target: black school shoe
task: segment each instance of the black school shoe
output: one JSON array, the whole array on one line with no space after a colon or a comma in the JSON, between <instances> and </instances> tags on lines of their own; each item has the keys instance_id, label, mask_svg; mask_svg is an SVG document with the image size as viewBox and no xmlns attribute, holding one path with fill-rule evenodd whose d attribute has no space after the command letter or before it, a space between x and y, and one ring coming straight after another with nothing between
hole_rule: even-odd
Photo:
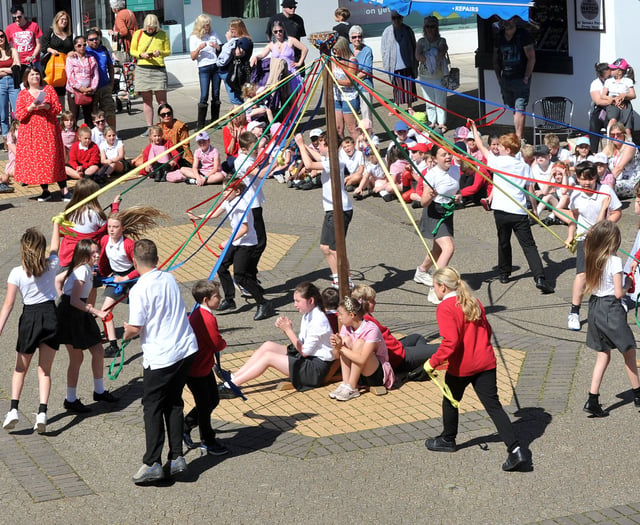
<instances>
[{"instance_id":1,"label":"black school shoe","mask_svg":"<svg viewBox=\"0 0 640 525\"><path fill-rule=\"evenodd\" d=\"M447 452L451 453L456 452L457 448L455 440L451 441L446 440L443 436L439 436L435 438L428 438L425 442L425 447L432 451L443 452Z\"/></svg>"},{"instance_id":2,"label":"black school shoe","mask_svg":"<svg viewBox=\"0 0 640 525\"><path fill-rule=\"evenodd\" d=\"M510 452L505 462L503 463L502 468L503 471L515 471L521 469L527 462L527 457L525 453L521 447L517 447L515 451Z\"/></svg>"},{"instance_id":3,"label":"black school shoe","mask_svg":"<svg viewBox=\"0 0 640 525\"><path fill-rule=\"evenodd\" d=\"M538 288L542 293L543 294L550 294L555 292L554 288L542 277L538 277L536 280L536 288Z\"/></svg>"},{"instance_id":4,"label":"black school shoe","mask_svg":"<svg viewBox=\"0 0 640 525\"><path fill-rule=\"evenodd\" d=\"M232 299L223 299L220 304L217 310L219 312L229 310L235 310L236 308L236 304L234 300Z\"/></svg>"},{"instance_id":5,"label":"black school shoe","mask_svg":"<svg viewBox=\"0 0 640 525\"><path fill-rule=\"evenodd\" d=\"M590 414L595 417L607 417L609 414L609 412L603 409L601 405L598 401L598 399L588 399L583 408L584 411Z\"/></svg>"}]
</instances>

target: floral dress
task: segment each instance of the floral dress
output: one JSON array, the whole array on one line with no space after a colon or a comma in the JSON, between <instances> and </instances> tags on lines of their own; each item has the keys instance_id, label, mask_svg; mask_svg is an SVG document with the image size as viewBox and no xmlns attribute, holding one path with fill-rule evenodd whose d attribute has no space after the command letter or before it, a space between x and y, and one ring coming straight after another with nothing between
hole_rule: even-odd
<instances>
[{"instance_id":1,"label":"floral dress","mask_svg":"<svg viewBox=\"0 0 640 525\"><path fill-rule=\"evenodd\" d=\"M66 180L64 150L57 116L62 109L56 93L51 86L46 85L43 90L45 94L44 103L49 104L51 109L38 109L30 113L27 109L35 100L27 88L19 92L15 114L20 123L20 138L17 142L14 179L18 182L32 185L49 184Z\"/></svg>"}]
</instances>

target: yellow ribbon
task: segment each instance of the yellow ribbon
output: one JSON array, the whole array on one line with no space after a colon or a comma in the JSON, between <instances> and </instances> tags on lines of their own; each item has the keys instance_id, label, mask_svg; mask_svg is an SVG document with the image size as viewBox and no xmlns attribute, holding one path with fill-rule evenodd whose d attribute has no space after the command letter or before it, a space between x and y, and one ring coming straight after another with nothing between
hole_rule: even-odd
<instances>
[{"instance_id":1,"label":"yellow ribbon","mask_svg":"<svg viewBox=\"0 0 640 525\"><path fill-rule=\"evenodd\" d=\"M428 360L424 363L423 367L425 371L434 383L440 390L445 398L447 398L454 408L459 408L460 402L454 399L449 387L446 383L442 382L438 379L439 375L437 371L431 367Z\"/></svg>"}]
</instances>

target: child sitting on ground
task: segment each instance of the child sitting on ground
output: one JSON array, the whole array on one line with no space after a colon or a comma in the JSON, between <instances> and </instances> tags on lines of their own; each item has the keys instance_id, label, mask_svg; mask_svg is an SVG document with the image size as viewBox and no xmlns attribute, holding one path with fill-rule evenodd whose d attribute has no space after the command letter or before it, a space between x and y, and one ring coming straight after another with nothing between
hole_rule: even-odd
<instances>
[{"instance_id":1,"label":"child sitting on ground","mask_svg":"<svg viewBox=\"0 0 640 525\"><path fill-rule=\"evenodd\" d=\"M96 113L92 113L92 118L94 126L91 130L91 140L99 147L103 143L105 139L104 134L106 126L106 119L104 111L97 111Z\"/></svg>"},{"instance_id":2,"label":"child sitting on ground","mask_svg":"<svg viewBox=\"0 0 640 525\"><path fill-rule=\"evenodd\" d=\"M570 160L570 164L572 171L575 166L581 162L588 160L591 155L590 146L590 142L589 138L584 136L576 139L574 149L575 153L571 156Z\"/></svg>"},{"instance_id":3,"label":"child sitting on ground","mask_svg":"<svg viewBox=\"0 0 640 525\"><path fill-rule=\"evenodd\" d=\"M194 398L195 406L184 418L184 430L183 437L186 447L191 449L196 447L190 436L192 430L198 425L201 441L199 447L211 455L225 455L230 451L217 440L215 431L211 426L211 415L213 411L219 404L218 386L212 369L215 363L216 353L220 352L226 348L227 344L220 332L214 312L220 303L219 283L207 280L200 280L195 283L192 289L192 295L198 306L189 317L189 322L197 339L198 349L190 369L186 383Z\"/></svg>"},{"instance_id":4,"label":"child sitting on ground","mask_svg":"<svg viewBox=\"0 0 640 525\"><path fill-rule=\"evenodd\" d=\"M569 150L565 148L560 148L560 141L558 136L552 133L549 133L544 136L543 140L544 144L548 147L551 155L551 162L555 163L559 161L566 163L570 161L571 154Z\"/></svg>"},{"instance_id":5,"label":"child sitting on ground","mask_svg":"<svg viewBox=\"0 0 640 525\"><path fill-rule=\"evenodd\" d=\"M545 185L545 190L538 195L540 199L536 211L539 218L543 210L548 207L547 204L568 215L568 210L571 190L565 186L573 186L573 178L569 176L567 166L562 163L555 163L551 169L549 180L551 182L562 185L562 187L553 185ZM549 214L543 221L544 224L549 225L568 224L573 222L561 213L557 215L552 210Z\"/></svg>"},{"instance_id":6,"label":"child sitting on ground","mask_svg":"<svg viewBox=\"0 0 640 525\"><path fill-rule=\"evenodd\" d=\"M192 167L181 167L180 170L168 175L167 180L170 182L180 182L185 181L190 184L197 184L199 187L207 184L217 184L223 182L225 174L221 169L220 156L218 151L211 143L209 135L206 131L201 131L196 138L196 142L198 147L194 152L194 161Z\"/></svg>"},{"instance_id":7,"label":"child sitting on ground","mask_svg":"<svg viewBox=\"0 0 640 525\"><path fill-rule=\"evenodd\" d=\"M331 326L333 334L337 334L339 330L338 314L337 313L340 300L338 291L333 287L326 287L321 293L322 300L326 316Z\"/></svg>"},{"instance_id":8,"label":"child sitting on ground","mask_svg":"<svg viewBox=\"0 0 640 525\"><path fill-rule=\"evenodd\" d=\"M417 142L414 138L409 137L409 127L406 122L400 121L395 124L394 128L395 142L393 140L389 145L386 154L386 159L387 165L391 165L393 161L391 156L394 151L397 159L399 154L397 152L398 146L402 146L409 147L413 145ZM396 146L396 141L398 145Z\"/></svg>"},{"instance_id":9,"label":"child sitting on ground","mask_svg":"<svg viewBox=\"0 0 640 525\"><path fill-rule=\"evenodd\" d=\"M65 167L66 175L72 179L93 178L97 174L100 166L100 153L98 147L91 139L91 131L87 126L83 125L77 132L78 139L72 146L69 155L69 161Z\"/></svg>"},{"instance_id":10,"label":"child sitting on ground","mask_svg":"<svg viewBox=\"0 0 640 525\"><path fill-rule=\"evenodd\" d=\"M364 173L359 185L354 191L353 195L355 200L361 200L375 194L378 195L381 189L386 183L386 178L383 169L379 163L376 154L369 147L364 150L365 161Z\"/></svg>"},{"instance_id":11,"label":"child sitting on ground","mask_svg":"<svg viewBox=\"0 0 640 525\"><path fill-rule=\"evenodd\" d=\"M144 173L156 182L167 181L167 173L174 171L178 171L178 163L179 155L175 150L170 153L164 153L173 146L172 141L164 139L161 126L154 125L149 128L149 143L142 152L143 163L160 155L153 163L144 170Z\"/></svg>"},{"instance_id":12,"label":"child sitting on ground","mask_svg":"<svg viewBox=\"0 0 640 525\"><path fill-rule=\"evenodd\" d=\"M106 176L123 174L128 168L128 164L125 158L124 142L117 138L116 131L107 125L104 130L104 136L105 140L99 145L101 167L99 173Z\"/></svg>"},{"instance_id":13,"label":"child sitting on ground","mask_svg":"<svg viewBox=\"0 0 640 525\"><path fill-rule=\"evenodd\" d=\"M609 166L609 160L606 153L600 152L596 154L591 156L588 160L594 163L597 169L599 183L610 187L615 190L616 179L612 172L610 171Z\"/></svg>"},{"instance_id":14,"label":"child sitting on ground","mask_svg":"<svg viewBox=\"0 0 640 525\"><path fill-rule=\"evenodd\" d=\"M392 181L386 179L382 185L373 189L374 193L383 198L384 202L389 202L396 198L394 190L397 187L402 194L402 174L409 168L410 164L408 160L408 154L406 148L409 146L403 145L399 148L395 147L387 152L387 164ZM412 142L410 146L414 146L417 142Z\"/></svg>"},{"instance_id":15,"label":"child sitting on ground","mask_svg":"<svg viewBox=\"0 0 640 525\"><path fill-rule=\"evenodd\" d=\"M77 126L74 114L70 111L63 111L60 116L61 132L62 140L65 150L65 162L68 162L69 154L71 147L77 140Z\"/></svg>"},{"instance_id":16,"label":"child sitting on ground","mask_svg":"<svg viewBox=\"0 0 640 525\"><path fill-rule=\"evenodd\" d=\"M373 322L364 320L364 304L348 296L340 304L337 312L342 325L340 334L333 334L331 338L334 354L340 357L343 382L333 391L328 396L339 401L346 401L360 396L358 385L361 382L370 387L383 386L390 390L394 382L395 378L390 362L387 348L379 328Z\"/></svg>"},{"instance_id":17,"label":"child sitting on ground","mask_svg":"<svg viewBox=\"0 0 640 525\"><path fill-rule=\"evenodd\" d=\"M340 163L344 164L345 168L345 186L348 191L354 191L362 179L364 170L364 157L362 152L356 149L354 139L347 136L341 141L339 155Z\"/></svg>"}]
</instances>

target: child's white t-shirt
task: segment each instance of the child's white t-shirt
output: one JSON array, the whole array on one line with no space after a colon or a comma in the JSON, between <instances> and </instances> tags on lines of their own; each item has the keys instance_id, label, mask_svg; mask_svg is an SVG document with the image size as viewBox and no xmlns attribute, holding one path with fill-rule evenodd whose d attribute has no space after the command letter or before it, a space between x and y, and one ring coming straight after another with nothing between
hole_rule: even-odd
<instances>
[{"instance_id":1,"label":"child's white t-shirt","mask_svg":"<svg viewBox=\"0 0 640 525\"><path fill-rule=\"evenodd\" d=\"M95 232L99 229L104 225L106 221L99 216L95 211L89 208L85 208L81 215L79 220L75 222L74 231L78 233L87 234Z\"/></svg>"},{"instance_id":2,"label":"child's white t-shirt","mask_svg":"<svg viewBox=\"0 0 640 525\"><path fill-rule=\"evenodd\" d=\"M339 160L346 168L349 174L352 174L358 170L360 166L364 165L364 156L362 152L358 150L354 150L354 153L350 156L343 150L345 149L340 149L339 156Z\"/></svg>"},{"instance_id":3,"label":"child's white t-shirt","mask_svg":"<svg viewBox=\"0 0 640 525\"><path fill-rule=\"evenodd\" d=\"M611 255L608 260L602 275L601 281L597 289L596 289L591 293L599 297L615 296L615 288L613 280L614 275L623 271L622 261L620 257L613 255Z\"/></svg>"},{"instance_id":4,"label":"child's white t-shirt","mask_svg":"<svg viewBox=\"0 0 640 525\"><path fill-rule=\"evenodd\" d=\"M91 267L87 264L83 264L74 269L65 281L63 288L63 294L71 296L76 281L83 281L83 284L80 295L80 299L87 299L93 286L93 276Z\"/></svg>"},{"instance_id":5,"label":"child's white t-shirt","mask_svg":"<svg viewBox=\"0 0 640 525\"><path fill-rule=\"evenodd\" d=\"M28 276L26 271L22 266L14 267L9 274L7 281L10 284L17 286L20 291L24 305L34 305L57 299L57 292L55 286L55 278L59 264L59 260L57 255L52 255L47 260L48 268L40 277Z\"/></svg>"},{"instance_id":6,"label":"child's white t-shirt","mask_svg":"<svg viewBox=\"0 0 640 525\"><path fill-rule=\"evenodd\" d=\"M117 138L113 146L110 146L106 140L99 144L99 149L104 153L106 158L110 160L117 158L119 148L124 145L123 141Z\"/></svg>"}]
</instances>

